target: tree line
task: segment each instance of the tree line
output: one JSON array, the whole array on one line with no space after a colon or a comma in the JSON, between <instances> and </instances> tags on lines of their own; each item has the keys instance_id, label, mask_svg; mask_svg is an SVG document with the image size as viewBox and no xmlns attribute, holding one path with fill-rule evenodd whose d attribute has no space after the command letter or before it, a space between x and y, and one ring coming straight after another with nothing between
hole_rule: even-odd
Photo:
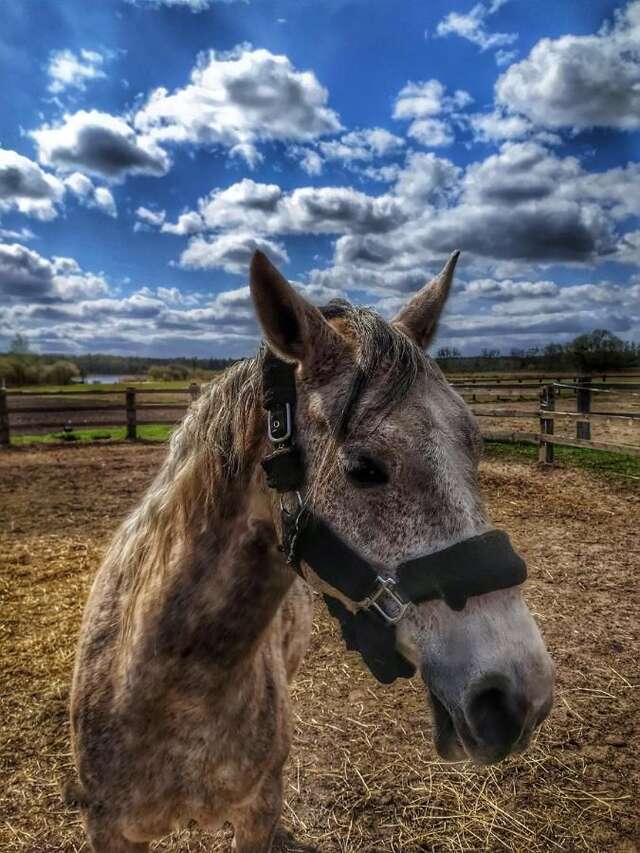
<instances>
[{"instance_id":1,"label":"tree line","mask_svg":"<svg viewBox=\"0 0 640 853\"><path fill-rule=\"evenodd\" d=\"M586 373L640 367L640 344L623 340L606 329L597 329L591 332L583 334L564 344L550 343L545 346L536 346L525 349L512 348L508 353L502 353L500 349L484 348L479 355L463 356L456 348L444 347L436 352L436 360L445 373L494 371L499 372L532 371L569 372L573 370Z\"/></svg>"},{"instance_id":2,"label":"tree line","mask_svg":"<svg viewBox=\"0 0 640 853\"><path fill-rule=\"evenodd\" d=\"M0 379L9 387L18 387L28 385L65 385L84 380L91 375L111 375L119 377L147 377L158 380L208 379L215 373L231 365L237 359L213 358L160 358L116 355L96 353L74 355L62 354L37 354L30 351L28 340L20 334L16 334L6 353L0 355Z\"/></svg>"},{"instance_id":3,"label":"tree line","mask_svg":"<svg viewBox=\"0 0 640 853\"><path fill-rule=\"evenodd\" d=\"M103 374L125 377L144 376L158 380L205 380L232 364L236 359L212 358L157 358L103 354L62 355L58 354L35 354L30 351L27 339L18 333L14 338L7 353L0 355L0 381L11 387L30 385L64 385L83 380L93 374ZM466 372L565 371L590 372L640 367L640 344L622 340L608 330L598 329L582 335L565 344L551 343L543 347L533 347L526 349L512 349L506 354L495 348L485 348L479 355L463 356L456 348L442 347L436 352L436 361L446 373Z\"/></svg>"}]
</instances>

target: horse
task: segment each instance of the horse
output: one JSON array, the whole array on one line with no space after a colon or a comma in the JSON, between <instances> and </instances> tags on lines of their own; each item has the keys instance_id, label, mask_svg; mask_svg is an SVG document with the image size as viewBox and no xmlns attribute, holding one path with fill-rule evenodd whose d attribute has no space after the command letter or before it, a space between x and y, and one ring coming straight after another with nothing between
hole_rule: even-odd
<instances>
[{"instance_id":1,"label":"horse","mask_svg":"<svg viewBox=\"0 0 640 853\"><path fill-rule=\"evenodd\" d=\"M256 357L235 363L203 391L171 438L167 458L139 505L123 522L107 550L88 597L77 649L70 704L72 746L77 775L69 796L79 807L90 846L97 853L143 853L152 841L194 821L208 831L231 823L235 853L270 853L282 840L283 767L290 749L292 725L289 686L303 659L312 627L312 589L338 606L344 622L370 610L343 593L352 565L387 574L371 601L382 614L366 621L368 643L384 639L384 656L403 677L420 671L431 710L435 744L442 758L490 764L524 748L552 705L553 665L522 594L521 577L487 589L482 578L493 569L494 552L456 551L462 544L481 540L491 528L476 476L483 441L471 412L426 353L451 287L457 252L389 323L373 310L337 300L319 309L295 289L260 251L251 262L250 293L265 340ZM426 559L452 553L446 572L463 571L475 590L461 600L434 595L403 602L391 587L400 566L418 557L417 581L428 575ZM288 519L298 523L304 506L350 559L329 561L333 582L303 557L296 564L284 544ZM292 449L291 435L279 446L283 426L295 435L295 447L304 470L303 487L270 489L265 459ZM285 370L295 393L295 409L265 410L264 373L270 360Z\"/></svg>"}]
</instances>

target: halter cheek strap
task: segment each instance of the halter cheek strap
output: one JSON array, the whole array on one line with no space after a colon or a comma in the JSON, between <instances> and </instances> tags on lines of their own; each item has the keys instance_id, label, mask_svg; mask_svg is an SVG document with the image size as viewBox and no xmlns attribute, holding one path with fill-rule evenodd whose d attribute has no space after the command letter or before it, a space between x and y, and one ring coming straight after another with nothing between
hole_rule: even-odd
<instances>
[{"instance_id":1,"label":"halter cheek strap","mask_svg":"<svg viewBox=\"0 0 640 853\"><path fill-rule=\"evenodd\" d=\"M297 507L288 511L281 496L283 540L282 548L290 564L302 575L300 564L304 561L328 585L354 604L356 611L352 612L333 596L324 595L329 611L339 621L347 648L359 651L374 676L383 683L390 683L398 677L412 677L416 668L399 654L396 648L396 627L410 605L441 598L452 610L463 610L468 598L519 585L526 579L526 564L513 549L506 532L494 530L466 539L442 550L406 561L395 568L394 577L390 577L383 567L375 567L350 546L323 520L306 509L303 502L304 466L301 454L294 440L296 394L294 367L266 351L263 372L263 403L268 415L268 435L275 450L262 460L269 487L282 494L296 493Z\"/></svg>"}]
</instances>

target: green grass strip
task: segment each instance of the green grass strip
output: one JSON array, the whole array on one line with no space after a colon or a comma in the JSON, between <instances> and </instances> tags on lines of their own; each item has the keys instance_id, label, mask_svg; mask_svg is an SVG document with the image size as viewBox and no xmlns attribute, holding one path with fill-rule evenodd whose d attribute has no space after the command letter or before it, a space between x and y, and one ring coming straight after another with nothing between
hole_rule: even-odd
<instances>
[{"instance_id":1,"label":"green grass strip","mask_svg":"<svg viewBox=\"0 0 640 853\"><path fill-rule=\"evenodd\" d=\"M583 448L564 447L555 445L555 461L558 465L582 468L599 474L610 475L619 475L631 479L640 480L640 458L631 456L621 453ZM535 462L538 457L538 446L522 443L511 443L487 440L485 444L485 456L489 458L509 458Z\"/></svg>"},{"instance_id":2,"label":"green grass strip","mask_svg":"<svg viewBox=\"0 0 640 853\"><path fill-rule=\"evenodd\" d=\"M95 427L83 429L74 429L70 437L63 432L57 432L38 434L30 434L12 436L11 445L19 445L55 443L99 443L103 441L122 440L126 439L126 427ZM137 427L138 438L142 440L162 442L169 439L175 427L169 424L144 424Z\"/></svg>"}]
</instances>

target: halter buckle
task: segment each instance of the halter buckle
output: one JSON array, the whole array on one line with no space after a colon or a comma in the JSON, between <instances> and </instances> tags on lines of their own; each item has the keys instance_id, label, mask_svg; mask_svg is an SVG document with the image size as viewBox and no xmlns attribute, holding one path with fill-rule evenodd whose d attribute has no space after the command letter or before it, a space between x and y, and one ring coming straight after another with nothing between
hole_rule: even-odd
<instances>
[{"instance_id":1,"label":"halter buckle","mask_svg":"<svg viewBox=\"0 0 640 853\"><path fill-rule=\"evenodd\" d=\"M292 435L292 427L291 406L289 402L276 404L268 410L268 437L273 444L277 445L290 439Z\"/></svg>"},{"instance_id":2,"label":"halter buckle","mask_svg":"<svg viewBox=\"0 0 640 853\"><path fill-rule=\"evenodd\" d=\"M397 624L404 616L409 605L409 603L403 600L395 590L396 582L393 578L377 576L378 587L372 595L365 601L365 607L373 607L383 618L388 624ZM393 602L391 612L383 607L381 599Z\"/></svg>"}]
</instances>

